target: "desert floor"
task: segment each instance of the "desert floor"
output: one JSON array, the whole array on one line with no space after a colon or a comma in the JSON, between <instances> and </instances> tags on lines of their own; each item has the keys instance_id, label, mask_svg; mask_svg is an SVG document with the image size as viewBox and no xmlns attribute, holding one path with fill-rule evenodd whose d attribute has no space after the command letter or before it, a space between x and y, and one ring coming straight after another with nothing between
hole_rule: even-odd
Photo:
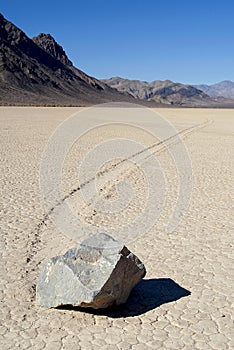
<instances>
[{"instance_id":1,"label":"desert floor","mask_svg":"<svg viewBox=\"0 0 234 350\"><path fill-rule=\"evenodd\" d=\"M178 183L176 177L176 169L167 148L161 147L157 156L163 170L167 192L163 209L159 218L153 227L146 233L142 231L135 241L126 244L145 264L147 271L144 281L136 287L125 306L101 312L92 313L70 308L64 309L44 309L35 303L35 289L40 263L45 258L65 253L67 249L73 247L77 244L59 232L58 228L49 219L44 220L46 212L42 203L39 181L39 167L44 148L51 134L58 125L78 109L73 108L0 107L1 179L1 230L0 243L1 278L0 339L1 349L101 349L212 349L216 350L233 349L233 293L234 289L233 278L233 224L234 114L234 110L215 109L158 109L178 130L189 130L181 135L190 155L193 172L193 192L189 208L177 228L170 234L164 228L176 200ZM74 161L74 156L81 158L97 135L94 133L93 137L85 138L77 145L77 151L71 155L70 161L64 163L64 192L69 191L76 179ZM136 190L140 190L139 199L141 204L143 179L135 173ZM115 185L114 176L120 176L118 172L110 175L108 179ZM127 220L132 214L130 210L122 220ZM76 202L71 200L71 207L75 209ZM83 214L89 217L89 210ZM174 147L173 143L168 147Z\"/></svg>"}]
</instances>

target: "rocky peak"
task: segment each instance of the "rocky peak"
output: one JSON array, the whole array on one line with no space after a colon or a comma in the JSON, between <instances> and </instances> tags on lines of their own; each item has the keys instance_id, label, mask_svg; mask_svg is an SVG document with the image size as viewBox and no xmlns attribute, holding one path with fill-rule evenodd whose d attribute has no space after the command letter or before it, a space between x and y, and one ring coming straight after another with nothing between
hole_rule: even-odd
<instances>
[{"instance_id":1,"label":"rocky peak","mask_svg":"<svg viewBox=\"0 0 234 350\"><path fill-rule=\"evenodd\" d=\"M72 66L72 63L68 58L65 52L62 47L63 46L60 46L50 34L46 34L42 33L37 36L32 38L33 41L40 47L52 56L67 66Z\"/></svg>"}]
</instances>

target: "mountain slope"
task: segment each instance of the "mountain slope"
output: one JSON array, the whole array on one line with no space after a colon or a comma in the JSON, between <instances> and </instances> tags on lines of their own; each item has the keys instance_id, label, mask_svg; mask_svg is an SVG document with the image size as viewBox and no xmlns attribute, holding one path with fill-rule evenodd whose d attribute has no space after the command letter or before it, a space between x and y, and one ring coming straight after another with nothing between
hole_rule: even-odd
<instances>
[{"instance_id":1,"label":"mountain slope","mask_svg":"<svg viewBox=\"0 0 234 350\"><path fill-rule=\"evenodd\" d=\"M124 79L119 77L115 77L110 79L102 80L103 82L111 87L116 89L121 92L126 92L130 94L136 98L170 104L179 104L179 105L191 103L200 103L204 102L208 96L203 92L190 85L175 83L169 80L162 81L160 80L156 80L152 82L147 82L136 80L132 80Z\"/></svg>"},{"instance_id":2,"label":"mountain slope","mask_svg":"<svg viewBox=\"0 0 234 350\"><path fill-rule=\"evenodd\" d=\"M22 31L13 24L8 21L0 14L0 104L30 104L87 105L111 101L126 101L133 102L133 98L126 94L122 94L86 74L74 67L62 48L50 35L42 34L32 39L28 38Z\"/></svg>"},{"instance_id":3,"label":"mountain slope","mask_svg":"<svg viewBox=\"0 0 234 350\"><path fill-rule=\"evenodd\" d=\"M212 97L221 97L234 99L234 82L226 80L212 85L204 85L206 84L200 85L195 85L193 86L201 90L208 95Z\"/></svg>"}]
</instances>

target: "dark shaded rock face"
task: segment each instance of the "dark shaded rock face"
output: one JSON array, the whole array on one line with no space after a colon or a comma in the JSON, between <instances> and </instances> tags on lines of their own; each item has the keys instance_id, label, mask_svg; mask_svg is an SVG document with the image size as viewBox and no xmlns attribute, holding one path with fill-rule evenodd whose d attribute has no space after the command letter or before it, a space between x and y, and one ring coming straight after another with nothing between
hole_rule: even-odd
<instances>
[{"instance_id":1,"label":"dark shaded rock face","mask_svg":"<svg viewBox=\"0 0 234 350\"><path fill-rule=\"evenodd\" d=\"M68 66L72 66L72 63L68 58L64 50L63 49L55 40L50 34L46 34L42 33L37 36L32 38L32 39L37 45L43 49L52 56L63 63L63 64Z\"/></svg>"},{"instance_id":2,"label":"dark shaded rock face","mask_svg":"<svg viewBox=\"0 0 234 350\"><path fill-rule=\"evenodd\" d=\"M106 234L98 234L89 238L82 243L78 249L70 249L65 255L52 258L42 263L37 288L36 298L39 305L46 307L55 307L69 304L74 306L89 307L96 309L105 308L109 306L122 304L126 302L133 287L145 276L146 272L145 268L142 262L122 244Z\"/></svg>"}]
</instances>

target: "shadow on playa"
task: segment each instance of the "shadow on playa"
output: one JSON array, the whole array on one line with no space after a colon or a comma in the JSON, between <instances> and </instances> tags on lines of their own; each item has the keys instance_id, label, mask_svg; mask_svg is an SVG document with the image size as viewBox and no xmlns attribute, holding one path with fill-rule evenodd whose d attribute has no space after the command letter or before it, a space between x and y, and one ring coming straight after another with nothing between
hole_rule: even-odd
<instances>
[{"instance_id":1,"label":"shadow on playa","mask_svg":"<svg viewBox=\"0 0 234 350\"><path fill-rule=\"evenodd\" d=\"M97 310L89 308L74 307L70 305L59 307L59 309L73 310L78 311L95 314L96 315L105 315L113 318L128 317L138 316L156 308L163 304L175 301L183 297L188 296L192 293L185 289L169 278L161 278L159 279L143 279L132 291L126 303L122 305L117 306L113 306L105 309L99 309Z\"/></svg>"}]
</instances>

